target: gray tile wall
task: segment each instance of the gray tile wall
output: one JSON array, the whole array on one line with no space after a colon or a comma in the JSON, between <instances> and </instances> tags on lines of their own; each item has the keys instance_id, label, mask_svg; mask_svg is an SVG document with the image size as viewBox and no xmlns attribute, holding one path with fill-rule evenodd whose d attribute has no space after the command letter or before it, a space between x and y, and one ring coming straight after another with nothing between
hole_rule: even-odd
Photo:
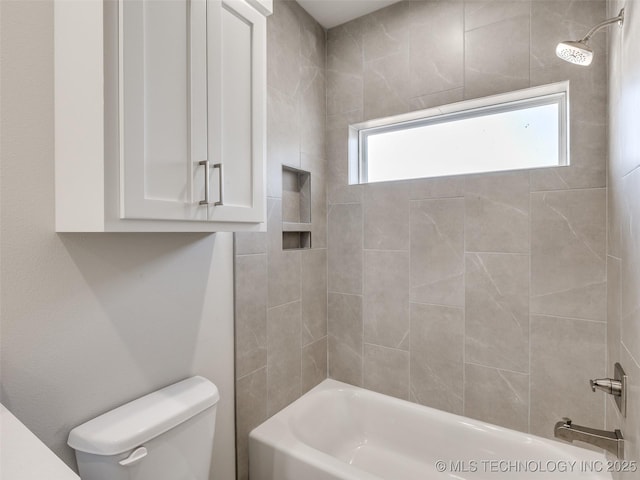
<instances>
[{"instance_id":1,"label":"gray tile wall","mask_svg":"<svg viewBox=\"0 0 640 480\"><path fill-rule=\"evenodd\" d=\"M621 362L629 377L628 406L627 418L621 417L613 401L606 399L607 428L620 428L626 440L625 450L626 458L640 463L640 226L640 150L638 142L640 127L638 85L640 78L640 31L636 28L628 28L640 21L640 4L637 0L624 2L611 0L608 5L608 13L613 17L625 6L625 23L623 29L612 28L609 33L609 126L608 213L608 244L606 261L608 284L608 299L607 304L608 374L613 375L612 367L615 362ZM622 479L635 478L633 474L615 476Z\"/></svg>"},{"instance_id":2,"label":"gray tile wall","mask_svg":"<svg viewBox=\"0 0 640 480\"><path fill-rule=\"evenodd\" d=\"M405 1L327 31L328 279L328 376L419 403L549 437L556 421L564 416L597 428L604 427L605 396L590 392L587 379L605 374L607 317L606 180L606 35L594 36L595 63L588 69L561 62L554 54L557 41L578 38L605 17L605 1ZM571 166L546 170L347 186L347 124L364 120L567 79L571 81ZM622 333L639 339L637 282L627 288L630 296L619 307ZM636 246L618 269L626 282L640 281L640 263L637 232L633 230L616 251ZM640 176L631 174L620 185L619 207L640 216L640 208L623 200L639 190ZM640 340L629 340L627 346L640 357ZM638 162L619 169L627 174ZM638 229L639 222L627 222L629 228ZM634 146L629 126L629 149ZM638 75L638 65L629 75Z\"/></svg>"},{"instance_id":3,"label":"gray tile wall","mask_svg":"<svg viewBox=\"0 0 640 480\"><path fill-rule=\"evenodd\" d=\"M606 365L621 357L632 378L640 377L637 307L638 247L633 196L640 182L634 175L640 162L633 143L632 92L628 87L639 67L630 60L633 38L613 37L611 48L611 159L608 196L606 188L606 37L594 37L596 58L591 69L579 69L555 59L555 42L578 37L605 16L604 1L405 1L331 30L326 34L295 2L278 0L269 23L268 167L269 233L236 235L236 338L238 478L247 478L247 432L327 376L417 402L549 437L556 418L568 415L578 422L600 427L604 424L605 399L587 390L587 378L605 375ZM346 125L362 120L567 79L571 80L572 166L554 169L356 186L347 186ZM313 250L281 252L281 164L312 171ZM623 426L638 459L640 413L634 408ZM607 404L607 423L622 423Z\"/></svg>"},{"instance_id":4,"label":"gray tile wall","mask_svg":"<svg viewBox=\"0 0 640 480\"><path fill-rule=\"evenodd\" d=\"M248 432L327 377L327 253L325 147L325 32L295 1L275 0L274 14L267 19L268 50L267 155L268 232L235 235L236 375L236 424L238 479L248 479ZM282 251L282 168L283 164L311 172L312 250Z\"/></svg>"}]
</instances>

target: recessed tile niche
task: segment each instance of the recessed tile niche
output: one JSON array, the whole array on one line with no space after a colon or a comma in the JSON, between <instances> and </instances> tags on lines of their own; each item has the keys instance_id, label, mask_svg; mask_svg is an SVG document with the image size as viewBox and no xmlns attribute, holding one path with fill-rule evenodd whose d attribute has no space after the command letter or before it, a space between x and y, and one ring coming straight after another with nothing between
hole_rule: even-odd
<instances>
[{"instance_id":1,"label":"recessed tile niche","mask_svg":"<svg viewBox=\"0 0 640 480\"><path fill-rule=\"evenodd\" d=\"M311 248L311 180L310 173L302 170L287 166L283 166L282 174L283 178L282 184L283 188L282 194L283 242L283 249L287 250L294 249L307 249Z\"/></svg>"}]
</instances>

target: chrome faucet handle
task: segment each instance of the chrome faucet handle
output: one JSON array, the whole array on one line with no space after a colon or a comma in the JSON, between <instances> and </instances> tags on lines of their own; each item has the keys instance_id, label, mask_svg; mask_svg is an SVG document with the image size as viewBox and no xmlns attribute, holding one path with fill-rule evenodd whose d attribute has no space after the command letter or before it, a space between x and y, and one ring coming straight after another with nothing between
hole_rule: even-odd
<instances>
[{"instance_id":1,"label":"chrome faucet handle","mask_svg":"<svg viewBox=\"0 0 640 480\"><path fill-rule=\"evenodd\" d=\"M570 427L572 423L572 419L567 417L563 417L562 420L563 421L565 425Z\"/></svg>"},{"instance_id":2,"label":"chrome faucet handle","mask_svg":"<svg viewBox=\"0 0 640 480\"><path fill-rule=\"evenodd\" d=\"M609 378L604 378L602 379L594 379L589 381L592 391L594 392L598 389L615 396L620 396L622 393L622 381L616 380Z\"/></svg>"}]
</instances>

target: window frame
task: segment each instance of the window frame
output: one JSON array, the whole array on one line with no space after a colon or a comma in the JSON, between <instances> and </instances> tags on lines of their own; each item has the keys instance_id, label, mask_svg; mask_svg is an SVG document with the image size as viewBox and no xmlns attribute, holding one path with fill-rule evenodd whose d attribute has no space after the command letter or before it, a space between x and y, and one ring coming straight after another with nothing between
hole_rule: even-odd
<instances>
[{"instance_id":1,"label":"window frame","mask_svg":"<svg viewBox=\"0 0 640 480\"><path fill-rule=\"evenodd\" d=\"M415 177L404 179L392 179L373 182L368 182L367 159L367 138L372 135L449 122L520 110L524 107L535 107L558 104L558 165L514 168L507 170L484 170L466 173L453 173L449 176L460 175L470 175L484 173L561 167L570 165L570 129L569 124L570 108L569 81L564 81L475 99L468 100L398 115L358 123L349 126L348 154L349 184L361 184L391 181L402 181L423 178L440 178L445 176Z\"/></svg>"}]
</instances>

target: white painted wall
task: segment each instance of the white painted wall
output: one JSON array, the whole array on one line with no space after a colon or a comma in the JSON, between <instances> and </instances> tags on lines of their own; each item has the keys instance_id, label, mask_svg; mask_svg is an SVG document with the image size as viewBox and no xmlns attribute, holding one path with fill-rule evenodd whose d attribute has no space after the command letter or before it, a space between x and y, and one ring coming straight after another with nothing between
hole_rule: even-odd
<instances>
[{"instance_id":1,"label":"white painted wall","mask_svg":"<svg viewBox=\"0 0 640 480\"><path fill-rule=\"evenodd\" d=\"M65 444L69 429L97 415L155 389L196 373L209 378L219 386L222 398L219 405L212 479L229 480L235 477L233 393L233 291L232 234L54 234L53 119L53 1L4 0L0 2L1 160L0 207L1 321L1 402L68 464L75 467L74 455Z\"/></svg>"},{"instance_id":2,"label":"white painted wall","mask_svg":"<svg viewBox=\"0 0 640 480\"><path fill-rule=\"evenodd\" d=\"M325 28L329 29L365 15L400 1L401 0L297 0L298 3L319 23Z\"/></svg>"}]
</instances>

